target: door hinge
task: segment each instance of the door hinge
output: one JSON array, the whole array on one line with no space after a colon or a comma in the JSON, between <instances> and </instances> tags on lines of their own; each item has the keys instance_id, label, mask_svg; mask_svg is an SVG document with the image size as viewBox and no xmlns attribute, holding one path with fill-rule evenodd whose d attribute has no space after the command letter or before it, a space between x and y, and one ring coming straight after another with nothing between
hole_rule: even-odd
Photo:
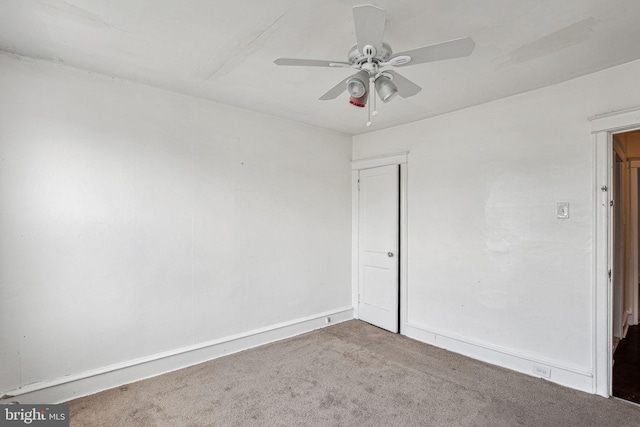
<instances>
[{"instance_id":1,"label":"door hinge","mask_svg":"<svg viewBox=\"0 0 640 427\"><path fill-rule=\"evenodd\" d=\"M611 268L608 272L608 277L610 281L612 277L612 271Z\"/></svg>"},{"instance_id":2,"label":"door hinge","mask_svg":"<svg viewBox=\"0 0 640 427\"><path fill-rule=\"evenodd\" d=\"M614 200L611 200L610 202L610 206L613 207L614 205Z\"/></svg>"}]
</instances>

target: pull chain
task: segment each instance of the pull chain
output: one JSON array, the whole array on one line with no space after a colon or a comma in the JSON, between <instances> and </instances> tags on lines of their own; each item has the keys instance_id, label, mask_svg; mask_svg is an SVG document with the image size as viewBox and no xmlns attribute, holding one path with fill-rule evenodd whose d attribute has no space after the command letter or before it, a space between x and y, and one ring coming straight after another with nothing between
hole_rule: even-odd
<instances>
[{"instance_id":1,"label":"pull chain","mask_svg":"<svg viewBox=\"0 0 640 427\"><path fill-rule=\"evenodd\" d=\"M372 115L375 116L378 114L377 109L377 103L375 89L375 81L372 77L370 85L370 91L372 97L373 95L373 110Z\"/></svg>"},{"instance_id":2,"label":"pull chain","mask_svg":"<svg viewBox=\"0 0 640 427\"><path fill-rule=\"evenodd\" d=\"M367 127L371 126L372 123L371 118L372 114L371 107L371 102L369 102L367 106L368 106L368 120L366 124ZM371 90L372 82L370 78L369 83L369 92L371 95ZM373 94L373 101L375 104L375 94Z\"/></svg>"}]
</instances>

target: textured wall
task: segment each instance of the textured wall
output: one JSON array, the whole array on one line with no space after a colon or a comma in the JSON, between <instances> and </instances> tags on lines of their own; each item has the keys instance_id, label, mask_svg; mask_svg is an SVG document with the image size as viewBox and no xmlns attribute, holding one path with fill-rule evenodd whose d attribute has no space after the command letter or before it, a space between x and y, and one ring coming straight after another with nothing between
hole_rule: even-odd
<instances>
[{"instance_id":1,"label":"textured wall","mask_svg":"<svg viewBox=\"0 0 640 427\"><path fill-rule=\"evenodd\" d=\"M351 241L350 174L351 137L52 64L0 56L0 323L0 388L1 392L251 330L350 306L350 247Z\"/></svg>"},{"instance_id":2,"label":"textured wall","mask_svg":"<svg viewBox=\"0 0 640 427\"><path fill-rule=\"evenodd\" d=\"M409 240L408 263L408 323L417 327L533 360L541 360L589 377L592 367L594 306L592 273L594 256L593 141L590 132L589 116L640 105L640 88L637 84L640 62L635 62L550 87L399 127L354 137L354 159L410 150L408 169ZM570 219L557 220L555 209L558 202L570 202Z\"/></svg>"}]
</instances>

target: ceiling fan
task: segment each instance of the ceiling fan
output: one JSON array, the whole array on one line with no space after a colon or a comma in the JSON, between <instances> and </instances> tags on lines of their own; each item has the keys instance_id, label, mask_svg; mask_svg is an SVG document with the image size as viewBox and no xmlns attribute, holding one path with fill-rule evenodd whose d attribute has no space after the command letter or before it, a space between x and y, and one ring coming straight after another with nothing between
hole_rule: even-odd
<instances>
[{"instance_id":1,"label":"ceiling fan","mask_svg":"<svg viewBox=\"0 0 640 427\"><path fill-rule=\"evenodd\" d=\"M345 89L349 94L351 104L357 107L365 107L370 93L374 88L381 100L386 104L398 95L404 98L413 96L420 92L422 88L394 71L381 69L387 66L400 67L467 56L471 54L475 47L473 40L467 37L426 46L394 54L390 46L383 41L385 27L386 13L384 9L371 5L353 6L353 12L357 44L348 51L347 62L306 59L278 58L273 63L283 66L308 66L342 68L353 68L359 71L343 80L318 99L323 100L336 99ZM369 114L367 126L371 126L371 104L369 104ZM373 115L377 114L375 104L376 100L375 93L372 97L374 106Z\"/></svg>"}]
</instances>

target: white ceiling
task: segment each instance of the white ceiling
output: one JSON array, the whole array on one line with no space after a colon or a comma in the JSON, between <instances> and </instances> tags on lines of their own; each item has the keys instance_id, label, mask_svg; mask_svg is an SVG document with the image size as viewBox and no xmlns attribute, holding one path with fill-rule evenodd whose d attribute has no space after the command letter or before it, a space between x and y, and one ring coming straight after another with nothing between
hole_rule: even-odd
<instances>
[{"instance_id":1,"label":"white ceiling","mask_svg":"<svg viewBox=\"0 0 640 427\"><path fill-rule=\"evenodd\" d=\"M370 2L387 10L385 40L397 52L466 36L473 38L477 47L470 57L399 68L400 73L424 88L413 98L397 98L388 104L378 104L379 114L370 128L365 127L366 110L350 106L346 93L332 101L321 101L317 98L354 71L349 69L307 67L277 67L272 60L281 57L346 61L346 53L355 42L351 7L367 1L335 0L66 0L0 0L0 51L60 63L235 106L258 111L350 134L357 134L410 122L556 83L640 58L640 0L377 0Z\"/></svg>"}]
</instances>

